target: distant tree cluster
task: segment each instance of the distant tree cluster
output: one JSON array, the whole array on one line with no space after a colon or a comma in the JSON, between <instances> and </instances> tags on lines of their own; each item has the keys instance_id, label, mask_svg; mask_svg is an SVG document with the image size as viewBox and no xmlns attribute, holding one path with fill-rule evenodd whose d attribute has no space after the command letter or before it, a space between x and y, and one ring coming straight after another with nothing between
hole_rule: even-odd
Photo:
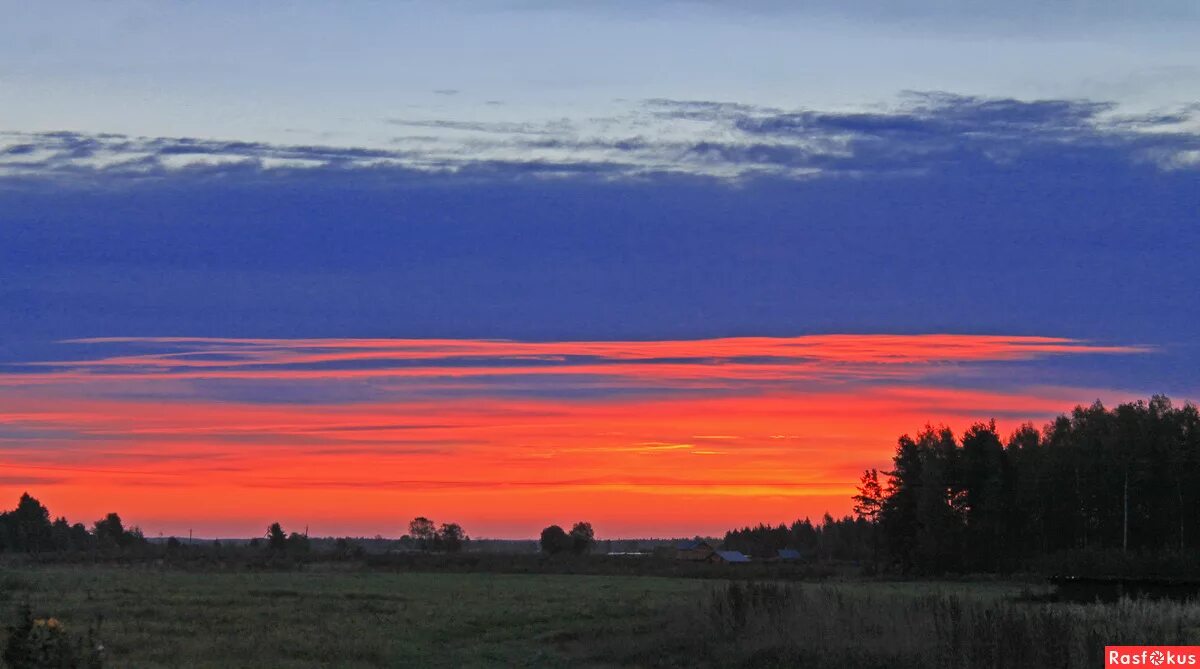
<instances>
[{"instance_id":1,"label":"distant tree cluster","mask_svg":"<svg viewBox=\"0 0 1200 669\"><path fill-rule=\"evenodd\" d=\"M82 523L71 524L63 516L51 521L49 510L34 497L24 492L14 510L0 513L0 551L27 553L81 551L97 548L107 550L128 548L144 544L145 540L139 528L125 528L118 514L112 513L95 522L90 532Z\"/></svg>"},{"instance_id":2,"label":"distant tree cluster","mask_svg":"<svg viewBox=\"0 0 1200 669\"><path fill-rule=\"evenodd\" d=\"M266 541L266 550L272 555L280 556L284 555L294 558L306 557L310 551L310 544L307 533L303 534L293 532L289 534L284 531L280 523L276 522L268 526L265 537Z\"/></svg>"},{"instance_id":3,"label":"distant tree cluster","mask_svg":"<svg viewBox=\"0 0 1200 669\"><path fill-rule=\"evenodd\" d=\"M959 439L946 427L927 427L915 437L900 437L892 466L883 483L874 469L865 473L855 500L859 517L878 527L884 555L903 570L916 572L991 571L1013 568L1026 560L1067 550L1184 551L1200 548L1200 414L1193 404L1175 408L1167 397L1156 396L1148 401L1121 404L1111 411L1098 402L1057 418L1040 431L1027 424L1002 441L993 422L973 424Z\"/></svg>"},{"instance_id":4,"label":"distant tree cluster","mask_svg":"<svg viewBox=\"0 0 1200 669\"><path fill-rule=\"evenodd\" d=\"M569 533L560 526L552 525L543 529L540 536L539 545L542 552L548 554L572 553L578 555L589 553L595 543L594 532L590 523L581 521L575 524Z\"/></svg>"},{"instance_id":5,"label":"distant tree cluster","mask_svg":"<svg viewBox=\"0 0 1200 669\"><path fill-rule=\"evenodd\" d=\"M780 524L776 526L762 524L728 531L722 542L722 549L737 551L759 558L768 558L776 556L779 550L794 549L807 559L858 561L871 559L875 526L865 518L845 517L837 520L829 514L825 514L820 524L814 525L809 519L797 520L790 525Z\"/></svg>"},{"instance_id":6,"label":"distant tree cluster","mask_svg":"<svg viewBox=\"0 0 1200 669\"><path fill-rule=\"evenodd\" d=\"M433 551L460 552L469 541L469 537L458 523L444 523L438 526L430 519L423 517L418 517L410 521L408 534L401 540L420 550Z\"/></svg>"}]
</instances>

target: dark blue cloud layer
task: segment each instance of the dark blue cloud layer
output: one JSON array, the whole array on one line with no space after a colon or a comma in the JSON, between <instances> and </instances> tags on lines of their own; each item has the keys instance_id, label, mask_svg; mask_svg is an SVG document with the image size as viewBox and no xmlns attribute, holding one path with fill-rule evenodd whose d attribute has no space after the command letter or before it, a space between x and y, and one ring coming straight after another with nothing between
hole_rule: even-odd
<instances>
[{"instance_id":1,"label":"dark blue cloud layer","mask_svg":"<svg viewBox=\"0 0 1200 669\"><path fill-rule=\"evenodd\" d=\"M289 149L291 156L327 156L322 168L265 171L253 165L129 172L73 169L67 183L57 166L0 181L0 361L47 358L47 343L60 338L127 335L350 337L658 338L829 332L945 332L1056 335L1165 346L1167 353L1130 360L1053 363L1080 378L1103 376L1132 389L1192 391L1200 356L1193 339L1200 322L1194 265L1200 245L1200 171L1163 168L1162 156L1196 149L1195 135L1141 128L1176 122L1176 118L1128 119L1097 127L1104 105L1068 102L1023 103L925 95L899 114L836 114L765 110L713 103L652 102L651 113L721 119L762 142L693 146L718 161L756 160L819 169L827 178L791 179L768 175L728 181L677 173L631 174L621 164L471 163L455 174L359 166L351 158L376 156L375 150ZM839 155L775 141L779 137L822 143L848 138L849 153ZM213 142L157 140L159 154L205 151ZM62 134L52 140L84 155L104 139ZM220 143L219 151L280 153L276 146ZM16 157L37 153L37 136Z\"/></svg>"}]
</instances>

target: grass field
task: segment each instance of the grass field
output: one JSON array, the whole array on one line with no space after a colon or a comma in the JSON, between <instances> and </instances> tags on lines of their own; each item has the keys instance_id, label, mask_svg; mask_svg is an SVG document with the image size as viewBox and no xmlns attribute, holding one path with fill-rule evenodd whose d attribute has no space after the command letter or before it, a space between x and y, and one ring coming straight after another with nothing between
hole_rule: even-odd
<instances>
[{"instance_id":1,"label":"grass field","mask_svg":"<svg viewBox=\"0 0 1200 669\"><path fill-rule=\"evenodd\" d=\"M194 572L147 567L75 566L9 568L0 573L0 605L10 610L27 600L37 616L53 616L78 634L98 621L108 667L698 666L979 667L1092 666L1104 643L1200 643L1200 605L1131 601L1115 605L1050 604L1031 600L1045 591L1010 582L842 582L822 584L745 583L652 577L384 572L325 564L305 571Z\"/></svg>"},{"instance_id":2,"label":"grass field","mask_svg":"<svg viewBox=\"0 0 1200 669\"><path fill-rule=\"evenodd\" d=\"M652 631L663 611L682 599L693 600L706 585L702 581L653 578L536 575L381 573L350 571L207 573L97 567L11 569L0 580L6 609L27 598L37 615L55 616L70 627L85 628L102 615L99 632L111 666L147 667L316 666L374 667L387 666L565 666L590 650Z\"/></svg>"}]
</instances>

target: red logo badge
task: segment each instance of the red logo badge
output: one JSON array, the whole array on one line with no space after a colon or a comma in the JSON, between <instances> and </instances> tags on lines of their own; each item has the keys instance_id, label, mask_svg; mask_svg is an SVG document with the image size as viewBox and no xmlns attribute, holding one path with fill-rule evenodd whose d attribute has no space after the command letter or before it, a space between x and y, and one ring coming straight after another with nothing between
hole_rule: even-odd
<instances>
[{"instance_id":1,"label":"red logo badge","mask_svg":"<svg viewBox=\"0 0 1200 669\"><path fill-rule=\"evenodd\" d=\"M1200 667L1200 646L1105 646L1105 669L1132 667Z\"/></svg>"}]
</instances>

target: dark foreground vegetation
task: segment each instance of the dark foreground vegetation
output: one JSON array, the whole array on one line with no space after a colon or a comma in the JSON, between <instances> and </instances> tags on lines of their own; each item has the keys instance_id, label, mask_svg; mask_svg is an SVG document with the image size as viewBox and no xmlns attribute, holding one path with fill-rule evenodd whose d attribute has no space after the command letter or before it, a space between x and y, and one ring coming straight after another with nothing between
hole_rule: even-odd
<instances>
[{"instance_id":1,"label":"dark foreground vegetation","mask_svg":"<svg viewBox=\"0 0 1200 669\"><path fill-rule=\"evenodd\" d=\"M53 621L81 651L97 648L103 666L126 667L575 667L586 666L697 667L962 668L1097 667L1104 643L1200 644L1200 604L1128 599L1112 604L1067 604L1045 601L1049 591L1040 586L1006 581L836 581L788 584L613 576L387 572L324 562L297 570L258 572L201 572L143 566L45 566L8 568L0 577L0 608L14 620L24 601L29 603L33 620ZM11 666L101 666L97 663Z\"/></svg>"},{"instance_id":2,"label":"dark foreground vegetation","mask_svg":"<svg viewBox=\"0 0 1200 669\"><path fill-rule=\"evenodd\" d=\"M925 591L897 589L882 585L816 585L734 583L708 592L686 637L712 665L779 667L914 669L932 667L1008 669L1051 668L1080 669L1104 666L1104 645L1113 643L1188 645L1200 643L1200 604L1126 599L1113 604L1068 605L1041 602L1029 590L1015 597L977 591L970 585L928 585Z\"/></svg>"}]
</instances>

